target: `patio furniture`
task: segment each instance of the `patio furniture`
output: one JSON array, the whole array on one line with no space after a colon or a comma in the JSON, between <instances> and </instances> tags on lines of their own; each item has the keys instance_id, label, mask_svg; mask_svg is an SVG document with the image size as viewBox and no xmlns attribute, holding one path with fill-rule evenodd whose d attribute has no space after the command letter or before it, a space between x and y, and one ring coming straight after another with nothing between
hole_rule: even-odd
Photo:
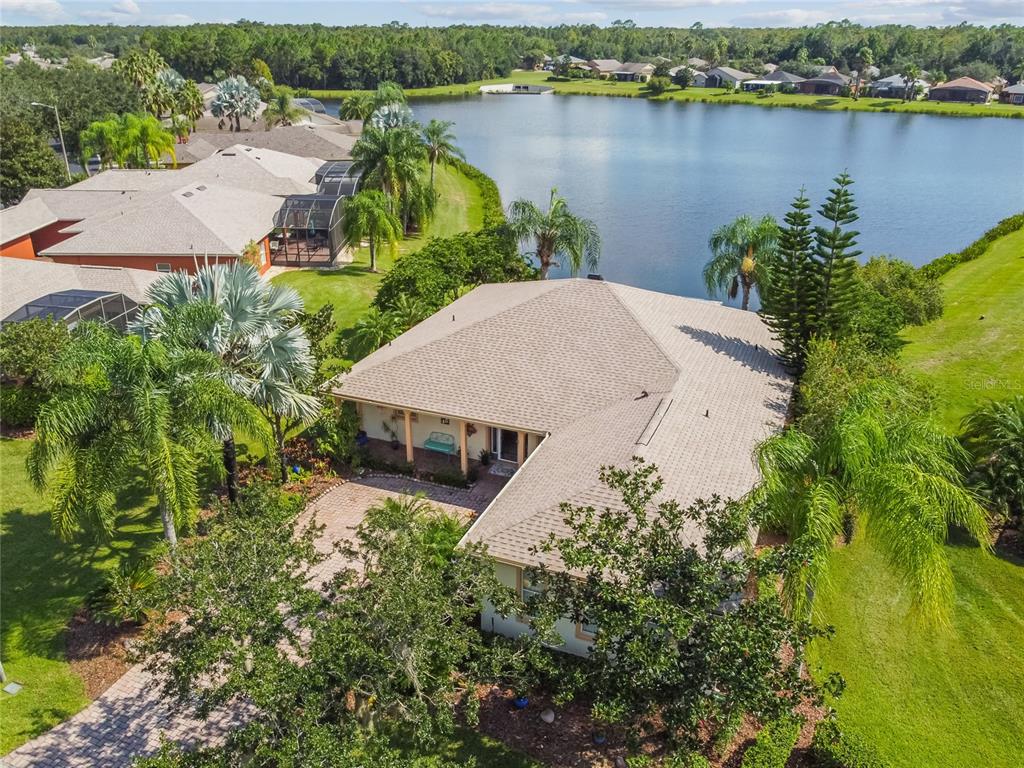
<instances>
[{"instance_id":1,"label":"patio furniture","mask_svg":"<svg viewBox=\"0 0 1024 768\"><path fill-rule=\"evenodd\" d=\"M441 432L431 432L423 445L424 449L452 456L457 455L456 441L454 435Z\"/></svg>"}]
</instances>

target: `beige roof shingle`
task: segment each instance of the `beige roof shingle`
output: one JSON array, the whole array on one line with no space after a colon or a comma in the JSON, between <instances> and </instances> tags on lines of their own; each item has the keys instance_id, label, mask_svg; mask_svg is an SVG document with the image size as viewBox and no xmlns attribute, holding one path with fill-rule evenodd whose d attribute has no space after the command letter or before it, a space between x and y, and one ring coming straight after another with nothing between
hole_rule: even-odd
<instances>
[{"instance_id":1,"label":"beige roof shingle","mask_svg":"<svg viewBox=\"0 0 1024 768\"><path fill-rule=\"evenodd\" d=\"M7 243L58 221L57 217L42 199L35 198L27 200L20 204L0 210L0 243Z\"/></svg>"},{"instance_id":2,"label":"beige roof shingle","mask_svg":"<svg viewBox=\"0 0 1024 768\"><path fill-rule=\"evenodd\" d=\"M67 264L60 264L39 260L0 258L0 285L4 286L0 294L0 319L5 318L26 304L50 293L77 289L109 291L113 293L121 293L138 302L144 302L147 288L162 275L153 271L115 267L84 266Z\"/></svg>"}]
</instances>

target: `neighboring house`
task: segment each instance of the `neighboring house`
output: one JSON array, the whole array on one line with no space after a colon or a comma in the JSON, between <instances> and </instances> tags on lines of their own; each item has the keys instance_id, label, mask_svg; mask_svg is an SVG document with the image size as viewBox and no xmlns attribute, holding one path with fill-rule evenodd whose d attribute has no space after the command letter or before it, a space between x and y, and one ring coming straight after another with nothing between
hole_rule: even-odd
<instances>
[{"instance_id":1,"label":"neighboring house","mask_svg":"<svg viewBox=\"0 0 1024 768\"><path fill-rule=\"evenodd\" d=\"M591 71L594 76L601 78L610 78L618 70L622 68L622 63L614 59L595 59L587 62L587 68Z\"/></svg>"},{"instance_id":2,"label":"neighboring house","mask_svg":"<svg viewBox=\"0 0 1024 768\"><path fill-rule=\"evenodd\" d=\"M277 126L269 130L261 129L247 132L209 131L198 131L192 134L185 143L175 144L175 156L179 167L195 163L231 146L242 145L304 157L317 158L325 160L342 160L351 158L351 150L361 134L361 121L343 121L339 126L316 126L307 124L288 126ZM169 154L162 160L170 165Z\"/></svg>"},{"instance_id":3,"label":"neighboring house","mask_svg":"<svg viewBox=\"0 0 1024 768\"><path fill-rule=\"evenodd\" d=\"M627 466L634 455L656 464L665 482L664 496L686 504L715 494L739 499L759 480L751 453L758 443L783 426L793 383L774 354L770 331L755 313L743 312L714 302L668 295L597 280L568 279L480 286L364 359L332 383L334 396L355 403L368 437L386 441L393 432L405 447L404 458L414 463L425 461L424 451L451 444L463 471L477 465L470 460L487 450L510 479L461 540L486 545L502 582L523 594L531 589L524 570L541 562L559 570L559 560L530 552L551 534L566 534L560 503L601 506L621 504L598 480L599 469L604 465ZM592 628L563 620L557 624L567 652L586 654ZM521 618L483 611L481 628L513 637L528 630ZM700 531L693 526L687 538L698 542Z\"/></svg>"},{"instance_id":4,"label":"neighboring house","mask_svg":"<svg viewBox=\"0 0 1024 768\"><path fill-rule=\"evenodd\" d=\"M778 84L796 84L802 82L804 78L792 73L780 69L776 69L767 74L761 79L770 82Z\"/></svg>"},{"instance_id":5,"label":"neighboring house","mask_svg":"<svg viewBox=\"0 0 1024 768\"><path fill-rule=\"evenodd\" d=\"M707 70L710 66L710 62L697 57L691 57L687 59L686 64L694 69Z\"/></svg>"},{"instance_id":6,"label":"neighboring house","mask_svg":"<svg viewBox=\"0 0 1024 768\"><path fill-rule=\"evenodd\" d=\"M691 85L695 87L705 87L707 77L706 73L686 65L681 65L668 70L669 76L674 79L679 71L685 69L689 71L691 76Z\"/></svg>"},{"instance_id":7,"label":"neighboring house","mask_svg":"<svg viewBox=\"0 0 1024 768\"><path fill-rule=\"evenodd\" d=\"M868 94L872 97L906 99L907 95L907 83L901 74L896 74L871 82L868 86ZM913 90L912 95L918 93L927 94L931 84L922 79L916 79L912 86Z\"/></svg>"},{"instance_id":8,"label":"neighboring house","mask_svg":"<svg viewBox=\"0 0 1024 768\"><path fill-rule=\"evenodd\" d=\"M796 75L777 69L759 78L752 80L746 80L741 83L741 89L745 91L758 91L773 88L777 88L790 87L795 89L798 84L804 81L804 79Z\"/></svg>"},{"instance_id":9,"label":"neighboring house","mask_svg":"<svg viewBox=\"0 0 1024 768\"><path fill-rule=\"evenodd\" d=\"M326 162L237 144L182 170L154 169L110 169L63 189L30 189L22 203L1 213L3 256L22 258L44 257L56 262L131 267L160 271L192 270L205 261L230 261L238 258L251 242L260 245L256 263L262 273L273 263L304 264L333 262L342 249L340 227L341 200L357 191L359 177L351 172L351 161Z\"/></svg>"},{"instance_id":10,"label":"neighboring house","mask_svg":"<svg viewBox=\"0 0 1024 768\"><path fill-rule=\"evenodd\" d=\"M627 62L621 65L613 74L616 80L621 81L639 82L643 83L649 81L653 75L655 70L655 65L648 63Z\"/></svg>"},{"instance_id":11,"label":"neighboring house","mask_svg":"<svg viewBox=\"0 0 1024 768\"><path fill-rule=\"evenodd\" d=\"M999 101L1011 104L1024 104L1024 83L1020 83L1003 88L999 95Z\"/></svg>"},{"instance_id":12,"label":"neighboring house","mask_svg":"<svg viewBox=\"0 0 1024 768\"><path fill-rule=\"evenodd\" d=\"M732 68L724 67L716 67L708 71L706 76L705 87L714 88L733 88L738 84L748 80L756 79L755 75Z\"/></svg>"},{"instance_id":13,"label":"neighboring house","mask_svg":"<svg viewBox=\"0 0 1024 768\"><path fill-rule=\"evenodd\" d=\"M990 99L994 89L992 85L980 82L972 78L966 77L961 77L954 80L932 86L928 95L928 100L980 103L987 103Z\"/></svg>"},{"instance_id":14,"label":"neighboring house","mask_svg":"<svg viewBox=\"0 0 1024 768\"><path fill-rule=\"evenodd\" d=\"M83 320L99 321L123 331L145 299L148 288L161 275L151 271L110 267L81 266L24 260L0 259L0 282L3 286L0 296L0 323L17 322L40 317L52 317L73 326Z\"/></svg>"},{"instance_id":15,"label":"neighboring house","mask_svg":"<svg viewBox=\"0 0 1024 768\"><path fill-rule=\"evenodd\" d=\"M851 78L838 72L826 72L813 78L803 80L795 84L796 89L801 93L813 95L839 95L842 91L850 86Z\"/></svg>"}]
</instances>

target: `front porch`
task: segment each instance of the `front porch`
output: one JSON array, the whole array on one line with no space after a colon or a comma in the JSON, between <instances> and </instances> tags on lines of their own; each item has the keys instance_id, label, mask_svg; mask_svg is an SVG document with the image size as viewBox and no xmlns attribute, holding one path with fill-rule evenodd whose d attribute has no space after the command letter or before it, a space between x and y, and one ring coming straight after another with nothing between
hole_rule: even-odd
<instances>
[{"instance_id":1,"label":"front porch","mask_svg":"<svg viewBox=\"0 0 1024 768\"><path fill-rule=\"evenodd\" d=\"M413 446L413 462L407 462L407 453L403 444L394 449L390 441L370 437L366 449L369 455L377 465L411 463L418 475L428 477L439 474L449 474L461 472L460 458ZM505 485L516 471L517 467L504 462L485 465L478 459L469 459L466 474L467 479L474 476L472 492L489 503Z\"/></svg>"}]
</instances>

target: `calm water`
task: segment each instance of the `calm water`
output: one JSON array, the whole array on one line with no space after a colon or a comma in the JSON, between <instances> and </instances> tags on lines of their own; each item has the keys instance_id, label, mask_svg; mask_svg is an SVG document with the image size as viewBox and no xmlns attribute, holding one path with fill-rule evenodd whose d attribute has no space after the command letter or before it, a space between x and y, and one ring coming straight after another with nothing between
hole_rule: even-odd
<instances>
[{"instance_id":1,"label":"calm water","mask_svg":"<svg viewBox=\"0 0 1024 768\"><path fill-rule=\"evenodd\" d=\"M890 253L918 265L966 245L1004 216L1024 209L1024 123L1002 119L961 119L932 116L827 112L720 105L659 103L616 98L540 96L493 96L413 103L419 121L436 118L456 121L455 132L468 160L495 179L505 203L522 196L546 205L550 187L557 187L576 212L598 222L604 242L600 271L607 279L682 295L705 296L700 273L708 254L706 242L713 228L743 213L783 215L797 190L803 185L816 208L836 174L846 168L852 176L859 213L860 247L866 255Z\"/></svg>"}]
</instances>

